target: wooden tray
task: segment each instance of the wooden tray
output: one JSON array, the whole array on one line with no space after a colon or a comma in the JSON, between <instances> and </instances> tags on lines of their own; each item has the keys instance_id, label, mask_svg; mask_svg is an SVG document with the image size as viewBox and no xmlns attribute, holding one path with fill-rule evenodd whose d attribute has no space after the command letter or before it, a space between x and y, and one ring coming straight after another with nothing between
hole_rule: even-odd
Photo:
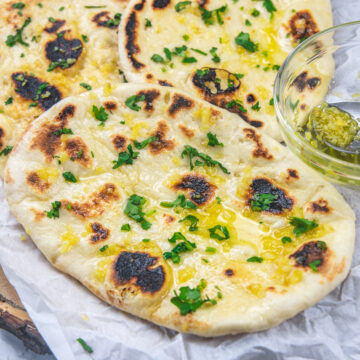
<instances>
[{"instance_id":1,"label":"wooden tray","mask_svg":"<svg viewBox=\"0 0 360 360\"><path fill-rule=\"evenodd\" d=\"M17 337L23 342L26 347L39 354L51 353L48 347L28 315L21 302L15 290L7 280L0 266L0 328L4 329L15 335Z\"/></svg>"}]
</instances>

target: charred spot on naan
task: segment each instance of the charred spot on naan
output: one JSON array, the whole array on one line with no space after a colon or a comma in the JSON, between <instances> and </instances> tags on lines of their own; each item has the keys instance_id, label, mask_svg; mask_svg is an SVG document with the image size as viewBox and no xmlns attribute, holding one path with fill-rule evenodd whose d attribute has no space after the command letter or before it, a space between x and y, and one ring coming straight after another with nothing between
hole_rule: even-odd
<instances>
[{"instance_id":1,"label":"charred spot on naan","mask_svg":"<svg viewBox=\"0 0 360 360\"><path fill-rule=\"evenodd\" d=\"M89 240L91 244L93 244L107 240L110 236L110 230L106 228L101 224L97 222L93 222L95 223L91 223L91 229L93 234L91 235Z\"/></svg>"},{"instance_id":2,"label":"charred spot on naan","mask_svg":"<svg viewBox=\"0 0 360 360\"><path fill-rule=\"evenodd\" d=\"M155 136L159 139L156 141L154 141L149 144L150 152L154 154L158 154L164 151L166 151L174 149L175 145L175 141L166 139L166 136L169 131L169 127L166 121L159 121L158 124L157 129L150 135Z\"/></svg>"},{"instance_id":3,"label":"charred spot on naan","mask_svg":"<svg viewBox=\"0 0 360 360\"><path fill-rule=\"evenodd\" d=\"M117 29L118 25L113 21L111 21L112 19L110 15L109 11L103 11L93 16L92 21L99 27L106 27L112 29Z\"/></svg>"},{"instance_id":4,"label":"charred spot on naan","mask_svg":"<svg viewBox=\"0 0 360 360\"><path fill-rule=\"evenodd\" d=\"M254 129L246 128L244 128L243 131L245 133L245 137L255 143L255 149L254 149L252 154L254 158L263 158L267 160L272 160L273 156L269 151L263 144L261 140L261 135L257 133Z\"/></svg>"},{"instance_id":5,"label":"charred spot on naan","mask_svg":"<svg viewBox=\"0 0 360 360\"><path fill-rule=\"evenodd\" d=\"M127 138L123 135L117 134L118 135L114 135L112 139L112 142L116 150L120 152L125 151L127 147L127 142L128 142Z\"/></svg>"},{"instance_id":6,"label":"charred spot on naan","mask_svg":"<svg viewBox=\"0 0 360 360\"><path fill-rule=\"evenodd\" d=\"M294 41L298 41L299 42L313 35L319 31L319 29L310 11L311 10L302 10L297 12L290 18L289 22L290 32Z\"/></svg>"},{"instance_id":7,"label":"charred spot on naan","mask_svg":"<svg viewBox=\"0 0 360 360\"><path fill-rule=\"evenodd\" d=\"M171 1L169 0L153 0L152 3L152 8L155 10L160 10L165 8L169 5Z\"/></svg>"},{"instance_id":8,"label":"charred spot on naan","mask_svg":"<svg viewBox=\"0 0 360 360\"><path fill-rule=\"evenodd\" d=\"M309 203L307 207L307 211L314 213L327 214L331 213L332 209L329 205L327 200L321 198L317 200Z\"/></svg>"},{"instance_id":9,"label":"charred spot on naan","mask_svg":"<svg viewBox=\"0 0 360 360\"><path fill-rule=\"evenodd\" d=\"M255 102L257 99L255 95L251 93L249 93L246 98L247 103L251 104Z\"/></svg>"},{"instance_id":10,"label":"charred spot on naan","mask_svg":"<svg viewBox=\"0 0 360 360\"><path fill-rule=\"evenodd\" d=\"M138 26L138 21L136 11L132 11L128 18L126 19L125 32L125 46L127 51L127 55L132 65L135 70L139 70L146 66L137 60L135 56L136 54L140 53L140 49L137 44ZM136 9L136 6L141 4L134 5ZM141 7L142 9L142 4Z\"/></svg>"},{"instance_id":11,"label":"charred spot on naan","mask_svg":"<svg viewBox=\"0 0 360 360\"><path fill-rule=\"evenodd\" d=\"M174 222L176 220L174 216L169 214L165 214L165 213L162 215L164 219L164 221L166 224L170 224Z\"/></svg>"},{"instance_id":12,"label":"charred spot on naan","mask_svg":"<svg viewBox=\"0 0 360 360\"><path fill-rule=\"evenodd\" d=\"M89 149L86 143L84 142L82 138L78 137L74 137L66 140L64 145L64 149L68 155L71 161L77 162L83 166L88 167L91 165L92 161L90 155Z\"/></svg>"},{"instance_id":13,"label":"charred spot on naan","mask_svg":"<svg viewBox=\"0 0 360 360\"><path fill-rule=\"evenodd\" d=\"M76 108L75 105L70 104L65 106L55 118L53 123L44 123L36 133L36 136L32 140L30 147L31 150L37 149L43 153L46 158L46 161L49 162L53 160L53 158L61 147L61 138L55 132L65 127L68 123L70 118L74 117L75 112Z\"/></svg>"},{"instance_id":14,"label":"charred spot on naan","mask_svg":"<svg viewBox=\"0 0 360 360\"><path fill-rule=\"evenodd\" d=\"M71 67L76 63L80 56L83 50L83 46L82 41L76 38L68 39L64 39L65 32L61 32L62 36L57 36L55 40L47 42L45 49L45 53L47 58L55 68L59 67L63 69L67 69Z\"/></svg>"},{"instance_id":15,"label":"charred spot on naan","mask_svg":"<svg viewBox=\"0 0 360 360\"><path fill-rule=\"evenodd\" d=\"M274 197L273 201L269 204L267 209L261 211L263 212L272 214L277 215L282 214L284 211L293 209L294 201L287 193L286 190L279 187L273 182L269 179L265 178L254 178L251 184L250 188L246 197L248 206L250 206L254 200L255 195L270 194Z\"/></svg>"},{"instance_id":16,"label":"charred spot on naan","mask_svg":"<svg viewBox=\"0 0 360 360\"><path fill-rule=\"evenodd\" d=\"M302 245L297 251L289 256L290 260L292 257L295 261L295 266L298 267L309 268L311 263L318 262L317 269L320 270L324 269L328 258L330 253L328 248L324 242L320 241L312 241Z\"/></svg>"},{"instance_id":17,"label":"charred spot on naan","mask_svg":"<svg viewBox=\"0 0 360 360\"><path fill-rule=\"evenodd\" d=\"M180 110L185 109L191 109L194 105L194 101L184 96L177 94L175 94L172 99L172 103L170 105L168 109L168 113L171 117L175 117Z\"/></svg>"},{"instance_id":18,"label":"charred spot on naan","mask_svg":"<svg viewBox=\"0 0 360 360\"><path fill-rule=\"evenodd\" d=\"M45 211L33 208L30 208L30 210L34 215L34 221L37 222L41 222L44 217L46 216L46 212Z\"/></svg>"},{"instance_id":19,"label":"charred spot on naan","mask_svg":"<svg viewBox=\"0 0 360 360\"><path fill-rule=\"evenodd\" d=\"M3 148L4 144L4 139L6 135L6 134L5 130L1 127L0 128L0 151Z\"/></svg>"},{"instance_id":20,"label":"charred spot on naan","mask_svg":"<svg viewBox=\"0 0 360 360\"><path fill-rule=\"evenodd\" d=\"M286 181L290 183L291 182L295 182L293 181L299 180L300 177L297 170L293 169L287 169L287 173L285 179Z\"/></svg>"},{"instance_id":21,"label":"charred spot on naan","mask_svg":"<svg viewBox=\"0 0 360 360\"><path fill-rule=\"evenodd\" d=\"M147 253L143 252L136 252L122 251L115 260L113 266L113 275L112 277L115 284L124 286L125 285L136 286L143 293L153 295L160 291L164 286L166 278L166 274L162 265L156 265L159 261L158 257L154 257Z\"/></svg>"},{"instance_id":22,"label":"charred spot on naan","mask_svg":"<svg viewBox=\"0 0 360 360\"><path fill-rule=\"evenodd\" d=\"M110 111L110 112L117 109L118 108L118 104L114 101L107 101L103 103L104 106L106 110Z\"/></svg>"},{"instance_id":23,"label":"charred spot on naan","mask_svg":"<svg viewBox=\"0 0 360 360\"><path fill-rule=\"evenodd\" d=\"M309 72L305 71L298 75L292 83L291 86L294 86L299 92L303 92L307 87L309 90L313 90L321 83L321 79L317 77L309 77L308 73Z\"/></svg>"},{"instance_id":24,"label":"charred spot on naan","mask_svg":"<svg viewBox=\"0 0 360 360\"><path fill-rule=\"evenodd\" d=\"M225 268L224 275L228 277L232 277L234 274L234 270L230 268L226 269Z\"/></svg>"},{"instance_id":25,"label":"charred spot on naan","mask_svg":"<svg viewBox=\"0 0 360 360\"><path fill-rule=\"evenodd\" d=\"M63 207L72 213L76 216L83 220L93 217L101 215L105 210L109 206L106 206L119 199L120 195L115 185L111 183L107 183L98 191L93 193L90 197L90 199L81 203L77 202L71 202L67 200L62 200L61 202Z\"/></svg>"},{"instance_id":26,"label":"charred spot on naan","mask_svg":"<svg viewBox=\"0 0 360 360\"><path fill-rule=\"evenodd\" d=\"M11 78L15 85L15 92L23 98L28 100L37 101L43 110L46 110L53 106L56 103L61 100L62 96L61 92L54 86L44 81L43 81L36 77L23 72L17 72L12 74Z\"/></svg>"},{"instance_id":27,"label":"charred spot on naan","mask_svg":"<svg viewBox=\"0 0 360 360\"><path fill-rule=\"evenodd\" d=\"M160 92L159 91L155 89L150 89L152 90L144 90L137 93L137 96L142 97L140 96L144 96L145 98L144 103L145 101L145 108L144 106L145 111L150 112L152 112L154 109L153 104L154 100L158 98L160 96Z\"/></svg>"},{"instance_id":28,"label":"charred spot on naan","mask_svg":"<svg viewBox=\"0 0 360 360\"><path fill-rule=\"evenodd\" d=\"M179 124L178 126L179 128L186 137L191 138L195 135L195 130L189 128L182 124Z\"/></svg>"},{"instance_id":29,"label":"charred spot on naan","mask_svg":"<svg viewBox=\"0 0 360 360\"><path fill-rule=\"evenodd\" d=\"M169 82L165 80L158 80L158 84L162 86L170 87L174 87L174 85L173 85Z\"/></svg>"},{"instance_id":30,"label":"charred spot on naan","mask_svg":"<svg viewBox=\"0 0 360 360\"><path fill-rule=\"evenodd\" d=\"M48 33L54 33L58 31L66 22L67 21L63 20L58 19L53 22L51 22L51 26L48 26L44 28L44 31Z\"/></svg>"},{"instance_id":31,"label":"charred spot on naan","mask_svg":"<svg viewBox=\"0 0 360 360\"><path fill-rule=\"evenodd\" d=\"M209 182L207 178L203 174L194 173L192 174L183 175L179 181L172 185L172 188L177 191L181 190L182 191L189 192L191 200L198 206L207 204L211 201L215 194L217 187Z\"/></svg>"},{"instance_id":32,"label":"charred spot on naan","mask_svg":"<svg viewBox=\"0 0 360 360\"><path fill-rule=\"evenodd\" d=\"M36 192L41 193L42 193L49 189L51 185L49 182L43 179L41 179L36 171L32 171L27 173L26 180L27 184L35 190Z\"/></svg>"}]
</instances>

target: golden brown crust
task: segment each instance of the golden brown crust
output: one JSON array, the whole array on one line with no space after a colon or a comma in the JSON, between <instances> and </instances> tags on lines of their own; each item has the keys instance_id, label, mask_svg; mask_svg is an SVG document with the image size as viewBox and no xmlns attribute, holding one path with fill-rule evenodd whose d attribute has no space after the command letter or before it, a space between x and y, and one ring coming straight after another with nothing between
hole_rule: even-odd
<instances>
[{"instance_id":1,"label":"golden brown crust","mask_svg":"<svg viewBox=\"0 0 360 360\"><path fill-rule=\"evenodd\" d=\"M127 146L127 142L128 142L126 137L122 135L118 134L116 135L114 135L112 139L112 142L114 146L117 151L121 152L125 151Z\"/></svg>"},{"instance_id":2,"label":"golden brown crust","mask_svg":"<svg viewBox=\"0 0 360 360\"><path fill-rule=\"evenodd\" d=\"M145 107L144 109L148 112L152 112L154 109L153 104L154 100L155 100L160 96L160 92L159 91L155 89L150 89L152 90L144 90L137 93L138 97L143 96L145 97Z\"/></svg>"},{"instance_id":3,"label":"golden brown crust","mask_svg":"<svg viewBox=\"0 0 360 360\"><path fill-rule=\"evenodd\" d=\"M150 152L154 154L158 154L164 151L170 150L174 149L175 145L175 141L173 140L168 140L167 141L166 136L169 131L169 127L166 121L159 121L158 124L157 129L150 135L155 136L160 140L151 142L149 146L150 148Z\"/></svg>"},{"instance_id":4,"label":"golden brown crust","mask_svg":"<svg viewBox=\"0 0 360 360\"><path fill-rule=\"evenodd\" d=\"M247 139L252 140L255 144L256 146L252 154L254 158L263 158L267 160L272 160L274 155L270 154L270 153L268 149L264 147L262 142L261 139L261 135L257 133L254 129L246 128L244 128L243 131L244 132Z\"/></svg>"},{"instance_id":5,"label":"golden brown crust","mask_svg":"<svg viewBox=\"0 0 360 360\"><path fill-rule=\"evenodd\" d=\"M289 21L289 25L292 37L294 41L300 41L309 37L320 31L314 19L311 14L310 10L302 10L297 12L291 17Z\"/></svg>"},{"instance_id":6,"label":"golden brown crust","mask_svg":"<svg viewBox=\"0 0 360 360\"><path fill-rule=\"evenodd\" d=\"M88 147L84 141L79 137L74 137L66 140L64 148L70 159L70 160L78 163L85 167L90 167L92 162L92 161Z\"/></svg>"},{"instance_id":7,"label":"golden brown crust","mask_svg":"<svg viewBox=\"0 0 360 360\"><path fill-rule=\"evenodd\" d=\"M316 213L327 214L331 213L332 209L329 205L327 200L321 198L317 200L310 203L309 204L306 210L312 213Z\"/></svg>"},{"instance_id":8,"label":"golden brown crust","mask_svg":"<svg viewBox=\"0 0 360 360\"><path fill-rule=\"evenodd\" d=\"M110 230L106 228L101 224L97 222L93 222L95 223L91 223L91 227L93 235L90 236L89 242L92 244L93 244L107 240L110 236Z\"/></svg>"},{"instance_id":9,"label":"golden brown crust","mask_svg":"<svg viewBox=\"0 0 360 360\"><path fill-rule=\"evenodd\" d=\"M179 128L186 137L191 138L195 135L195 130L189 128L182 124L179 124L178 126Z\"/></svg>"},{"instance_id":10,"label":"golden brown crust","mask_svg":"<svg viewBox=\"0 0 360 360\"><path fill-rule=\"evenodd\" d=\"M26 180L27 184L31 187L37 192L42 193L49 189L50 185L50 183L45 180L41 179L36 171L32 171L27 173Z\"/></svg>"},{"instance_id":11,"label":"golden brown crust","mask_svg":"<svg viewBox=\"0 0 360 360\"><path fill-rule=\"evenodd\" d=\"M179 111L180 111L184 109L191 109L194 105L194 101L184 96L177 94L175 94L172 99L172 103L170 105L168 109L168 113L171 117L175 117Z\"/></svg>"}]
</instances>

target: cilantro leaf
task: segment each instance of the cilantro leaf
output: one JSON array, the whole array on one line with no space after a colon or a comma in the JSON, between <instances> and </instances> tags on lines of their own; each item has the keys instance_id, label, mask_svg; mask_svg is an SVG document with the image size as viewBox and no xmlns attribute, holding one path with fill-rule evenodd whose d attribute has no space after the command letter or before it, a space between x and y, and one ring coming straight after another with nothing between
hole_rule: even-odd
<instances>
[{"instance_id":1,"label":"cilantro leaf","mask_svg":"<svg viewBox=\"0 0 360 360\"><path fill-rule=\"evenodd\" d=\"M208 230L210 234L210 238L215 239L220 241L229 239L230 237L229 231L228 230L226 226L218 225L217 225L212 228L208 229Z\"/></svg>"},{"instance_id":2,"label":"cilantro leaf","mask_svg":"<svg viewBox=\"0 0 360 360\"><path fill-rule=\"evenodd\" d=\"M78 84L87 90L89 90L89 92L92 88L89 84L85 83L81 82L83 83Z\"/></svg>"},{"instance_id":3,"label":"cilantro leaf","mask_svg":"<svg viewBox=\"0 0 360 360\"><path fill-rule=\"evenodd\" d=\"M5 156L6 156L12 151L13 147L14 146L7 146L2 150L0 152L0 156L4 155Z\"/></svg>"},{"instance_id":4,"label":"cilantro leaf","mask_svg":"<svg viewBox=\"0 0 360 360\"><path fill-rule=\"evenodd\" d=\"M160 139L156 136L152 136L148 138L141 142L139 142L136 140L134 140L134 144L136 149L142 149L146 147L146 146L152 142L160 141L158 140Z\"/></svg>"},{"instance_id":5,"label":"cilantro leaf","mask_svg":"<svg viewBox=\"0 0 360 360\"><path fill-rule=\"evenodd\" d=\"M25 4L21 2L16 2L18 3L14 3L10 6L13 8L21 10L25 7Z\"/></svg>"},{"instance_id":6,"label":"cilantro leaf","mask_svg":"<svg viewBox=\"0 0 360 360\"><path fill-rule=\"evenodd\" d=\"M231 173L219 162L213 159L208 155L203 153L198 152L198 150L194 148L189 145L185 145L183 152L181 153L181 157L183 158L187 155L189 156L190 168L192 171L194 168L194 166L202 166L215 167L217 164L223 172L227 174ZM195 157L199 157L203 162L196 160L194 165L193 162L193 158Z\"/></svg>"},{"instance_id":7,"label":"cilantro leaf","mask_svg":"<svg viewBox=\"0 0 360 360\"><path fill-rule=\"evenodd\" d=\"M162 202L159 204L163 207L169 208L178 207L178 206L183 208L184 209L195 209L197 208L195 204L191 201L186 199L184 195L180 195L172 202Z\"/></svg>"},{"instance_id":8,"label":"cilantro leaf","mask_svg":"<svg viewBox=\"0 0 360 360\"><path fill-rule=\"evenodd\" d=\"M91 347L81 338L78 338L77 340L81 345L85 351L89 353L93 353L93 351Z\"/></svg>"},{"instance_id":9,"label":"cilantro leaf","mask_svg":"<svg viewBox=\"0 0 360 360\"><path fill-rule=\"evenodd\" d=\"M139 223L144 230L146 230L150 228L152 224L149 222L144 218L145 214L142 209L142 207L145 203L146 202L145 198L142 197L135 194L134 194L129 197L124 212L128 217L134 220Z\"/></svg>"},{"instance_id":10,"label":"cilantro leaf","mask_svg":"<svg viewBox=\"0 0 360 360\"><path fill-rule=\"evenodd\" d=\"M247 33L241 32L236 36L235 40L236 44L241 46L247 50L253 53L258 49L258 45L253 42L250 39L250 35Z\"/></svg>"},{"instance_id":11,"label":"cilantro leaf","mask_svg":"<svg viewBox=\"0 0 360 360\"><path fill-rule=\"evenodd\" d=\"M135 111L138 111L142 108L136 104L139 102L145 100L145 95L137 96L139 95L134 95L126 99L125 104L131 109Z\"/></svg>"},{"instance_id":12,"label":"cilantro leaf","mask_svg":"<svg viewBox=\"0 0 360 360\"><path fill-rule=\"evenodd\" d=\"M226 104L226 108L228 109L232 108L236 106L239 110L241 112L246 113L247 111L244 107L243 108L242 101L238 99L233 99Z\"/></svg>"},{"instance_id":13,"label":"cilantro leaf","mask_svg":"<svg viewBox=\"0 0 360 360\"><path fill-rule=\"evenodd\" d=\"M108 118L109 115L108 114L105 110L106 109L102 106L99 108L96 107L98 106L93 105L92 110L94 116L96 120L99 120L100 122L99 126L104 126L105 122Z\"/></svg>"},{"instance_id":14,"label":"cilantro leaf","mask_svg":"<svg viewBox=\"0 0 360 360\"><path fill-rule=\"evenodd\" d=\"M220 58L216 53L217 49L218 48L214 47L213 48L212 47L210 51L209 51L212 56L213 56L212 59L213 62L218 63L222 60Z\"/></svg>"},{"instance_id":15,"label":"cilantro leaf","mask_svg":"<svg viewBox=\"0 0 360 360\"><path fill-rule=\"evenodd\" d=\"M62 174L65 180L65 181L70 182L76 183L77 181L76 177L70 172L68 171L69 172L65 172Z\"/></svg>"},{"instance_id":16,"label":"cilantro leaf","mask_svg":"<svg viewBox=\"0 0 360 360\"><path fill-rule=\"evenodd\" d=\"M249 258L248 257L247 262L254 262L261 263L263 262L263 258L261 257L254 256Z\"/></svg>"},{"instance_id":17,"label":"cilantro leaf","mask_svg":"<svg viewBox=\"0 0 360 360\"><path fill-rule=\"evenodd\" d=\"M215 14L216 19L219 24L222 25L224 22L221 16L221 14L224 14L227 10L227 4L216 9L210 11L206 9L203 7L199 6L199 10L200 10L202 14L201 15L202 19L206 25L213 25L215 22L213 15Z\"/></svg>"},{"instance_id":18,"label":"cilantro leaf","mask_svg":"<svg viewBox=\"0 0 360 360\"><path fill-rule=\"evenodd\" d=\"M147 18L145 18L145 28L150 27L152 27L152 25L151 21Z\"/></svg>"},{"instance_id":19,"label":"cilantro leaf","mask_svg":"<svg viewBox=\"0 0 360 360\"><path fill-rule=\"evenodd\" d=\"M292 242L292 239L289 237L288 236L284 236L281 240L283 244L290 243Z\"/></svg>"},{"instance_id":20,"label":"cilantro leaf","mask_svg":"<svg viewBox=\"0 0 360 360\"><path fill-rule=\"evenodd\" d=\"M151 60L157 63L165 63L165 60L161 55L157 54L153 54L151 58Z\"/></svg>"},{"instance_id":21,"label":"cilantro leaf","mask_svg":"<svg viewBox=\"0 0 360 360\"><path fill-rule=\"evenodd\" d=\"M56 201L51 203L52 209L50 211L46 211L47 217L50 218L59 218L59 211L61 206L61 202L60 201Z\"/></svg>"},{"instance_id":22,"label":"cilantro leaf","mask_svg":"<svg viewBox=\"0 0 360 360\"><path fill-rule=\"evenodd\" d=\"M185 56L184 58L183 56L182 63L186 64L189 63L193 63L197 62L197 59L193 57L191 57Z\"/></svg>"},{"instance_id":23,"label":"cilantro leaf","mask_svg":"<svg viewBox=\"0 0 360 360\"><path fill-rule=\"evenodd\" d=\"M321 265L321 260L316 260L312 262L309 265L309 266L312 270L314 272L318 272L318 271L317 267Z\"/></svg>"},{"instance_id":24,"label":"cilantro leaf","mask_svg":"<svg viewBox=\"0 0 360 360\"><path fill-rule=\"evenodd\" d=\"M193 251L194 248L196 248L196 244L189 241L185 238L183 234L179 232L175 232L172 237L167 240L171 243L176 243L177 240L183 240L183 241L175 245L171 251L165 252L163 254L165 260L170 259L171 259L174 264L178 264L180 261L180 253L188 252L189 251Z\"/></svg>"},{"instance_id":25,"label":"cilantro leaf","mask_svg":"<svg viewBox=\"0 0 360 360\"><path fill-rule=\"evenodd\" d=\"M311 221L301 218L296 217L292 217L289 223L294 226L293 232L296 236L297 237L319 226L316 222L317 221Z\"/></svg>"},{"instance_id":26,"label":"cilantro leaf","mask_svg":"<svg viewBox=\"0 0 360 360\"><path fill-rule=\"evenodd\" d=\"M68 128L63 128L56 130L52 133L56 136L61 136L63 134L73 134L73 133L72 129Z\"/></svg>"},{"instance_id":27,"label":"cilantro leaf","mask_svg":"<svg viewBox=\"0 0 360 360\"><path fill-rule=\"evenodd\" d=\"M189 222L190 224L189 231L194 231L198 230L198 228L197 224L199 221L199 220L196 216L192 215L187 215L186 217L181 220L178 221L181 222Z\"/></svg>"},{"instance_id":28,"label":"cilantro leaf","mask_svg":"<svg viewBox=\"0 0 360 360\"><path fill-rule=\"evenodd\" d=\"M217 140L217 135L210 132L207 133L208 142L207 146L213 146L211 147L219 146L223 147L224 145L223 143L219 142L218 138Z\"/></svg>"},{"instance_id":29,"label":"cilantro leaf","mask_svg":"<svg viewBox=\"0 0 360 360\"><path fill-rule=\"evenodd\" d=\"M191 4L191 1L180 1L182 2L178 2L175 6L176 13L177 12L179 12L183 10L189 5Z\"/></svg>"},{"instance_id":30,"label":"cilantro leaf","mask_svg":"<svg viewBox=\"0 0 360 360\"><path fill-rule=\"evenodd\" d=\"M127 232L131 230L131 228L130 224L125 224L121 226L121 231L126 231Z\"/></svg>"},{"instance_id":31,"label":"cilantro leaf","mask_svg":"<svg viewBox=\"0 0 360 360\"><path fill-rule=\"evenodd\" d=\"M118 159L113 161L114 165L112 168L112 169L116 169L123 165L123 164L127 164L129 165L133 164L133 160L137 159L139 155L139 152L134 152L131 144L129 144L127 148L127 151L121 152L118 155Z\"/></svg>"},{"instance_id":32,"label":"cilantro leaf","mask_svg":"<svg viewBox=\"0 0 360 360\"><path fill-rule=\"evenodd\" d=\"M16 31L15 35L8 35L6 42L5 42L7 46L12 47L16 45L16 43L19 43L20 44L28 47L30 45L24 41L22 37L25 27L29 25L31 22L31 17L27 18L21 28L16 30Z\"/></svg>"},{"instance_id":33,"label":"cilantro leaf","mask_svg":"<svg viewBox=\"0 0 360 360\"><path fill-rule=\"evenodd\" d=\"M268 12L272 15L273 15L273 12L277 11L277 10L273 3L272 4L272 0L264 0L263 3L263 5Z\"/></svg>"},{"instance_id":34,"label":"cilantro leaf","mask_svg":"<svg viewBox=\"0 0 360 360\"><path fill-rule=\"evenodd\" d=\"M252 210L255 211L259 211L257 212L269 210L271 205L278 197L278 195L274 195L270 193L264 193L260 194L256 193L251 200L250 205Z\"/></svg>"},{"instance_id":35,"label":"cilantro leaf","mask_svg":"<svg viewBox=\"0 0 360 360\"><path fill-rule=\"evenodd\" d=\"M257 101L256 104L255 104L250 108L253 110L258 112L258 110L259 112L261 108L259 104L259 101Z\"/></svg>"},{"instance_id":36,"label":"cilantro leaf","mask_svg":"<svg viewBox=\"0 0 360 360\"><path fill-rule=\"evenodd\" d=\"M13 97L10 97L5 101L5 105L8 105L13 103Z\"/></svg>"}]
</instances>

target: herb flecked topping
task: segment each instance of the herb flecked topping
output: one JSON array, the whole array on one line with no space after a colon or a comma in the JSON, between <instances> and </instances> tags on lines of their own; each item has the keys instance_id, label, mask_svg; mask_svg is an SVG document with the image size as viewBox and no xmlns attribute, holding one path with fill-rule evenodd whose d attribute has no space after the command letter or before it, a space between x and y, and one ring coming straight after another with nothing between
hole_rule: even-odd
<instances>
[{"instance_id":1,"label":"herb flecked topping","mask_svg":"<svg viewBox=\"0 0 360 360\"><path fill-rule=\"evenodd\" d=\"M144 230L148 230L151 226L152 224L144 218L145 214L142 209L142 207L146 202L145 198L142 197L135 194L134 194L129 197L129 198L126 206L124 212L128 217L134 220L139 223Z\"/></svg>"},{"instance_id":2,"label":"herb flecked topping","mask_svg":"<svg viewBox=\"0 0 360 360\"><path fill-rule=\"evenodd\" d=\"M293 232L295 235L297 237L309 231L314 229L319 226L316 222L317 221L311 221L301 218L296 217L292 217L289 223L294 226Z\"/></svg>"},{"instance_id":3,"label":"herb flecked topping","mask_svg":"<svg viewBox=\"0 0 360 360\"><path fill-rule=\"evenodd\" d=\"M196 248L196 244L191 242L186 239L184 235L180 232L175 232L171 238L168 241L175 244L177 240L184 240L181 242L176 244L171 251L165 252L163 254L165 260L170 259L171 259L174 264L176 264L180 263L180 255L178 254L191 251Z\"/></svg>"}]
</instances>

